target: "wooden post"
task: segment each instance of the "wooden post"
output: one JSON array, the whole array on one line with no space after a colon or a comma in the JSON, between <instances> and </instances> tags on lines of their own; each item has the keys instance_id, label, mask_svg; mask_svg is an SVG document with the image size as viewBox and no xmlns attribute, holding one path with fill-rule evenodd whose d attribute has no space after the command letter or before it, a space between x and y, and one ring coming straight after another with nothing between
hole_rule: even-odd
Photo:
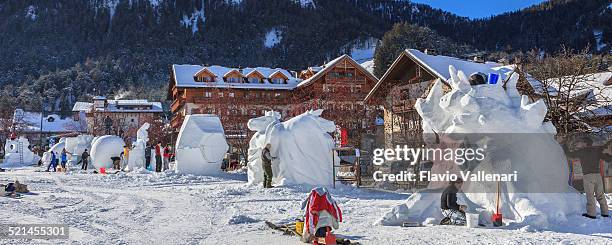
<instances>
[{"instance_id":1,"label":"wooden post","mask_svg":"<svg viewBox=\"0 0 612 245\"><path fill-rule=\"evenodd\" d=\"M336 183L335 185L336 180L335 169L335 162L334 153L334 149L332 149L332 165L333 181L333 186L334 190L336 187Z\"/></svg>"}]
</instances>

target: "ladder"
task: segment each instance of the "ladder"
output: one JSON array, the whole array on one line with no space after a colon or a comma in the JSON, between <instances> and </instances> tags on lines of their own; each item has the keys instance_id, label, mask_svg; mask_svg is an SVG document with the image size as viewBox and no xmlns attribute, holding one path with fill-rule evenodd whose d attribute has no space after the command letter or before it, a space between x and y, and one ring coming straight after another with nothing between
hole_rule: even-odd
<instances>
[{"instance_id":1,"label":"ladder","mask_svg":"<svg viewBox=\"0 0 612 245\"><path fill-rule=\"evenodd\" d=\"M23 142L19 141L18 142L18 149L19 159L20 165L23 165L24 163L24 158L23 160L24 155L22 154L24 154L23 149Z\"/></svg>"}]
</instances>

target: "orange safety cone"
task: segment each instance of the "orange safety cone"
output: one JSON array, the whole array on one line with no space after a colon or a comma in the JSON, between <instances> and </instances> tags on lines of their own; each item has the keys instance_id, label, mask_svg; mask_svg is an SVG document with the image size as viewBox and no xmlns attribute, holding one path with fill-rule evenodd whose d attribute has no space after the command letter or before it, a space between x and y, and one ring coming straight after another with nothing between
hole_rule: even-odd
<instances>
[{"instance_id":1,"label":"orange safety cone","mask_svg":"<svg viewBox=\"0 0 612 245\"><path fill-rule=\"evenodd\" d=\"M503 221L502 215L499 210L500 202L500 184L498 181L497 186L497 194L496 207L496 211L492 216L492 221L494 226L497 227L502 226L503 224L502 219Z\"/></svg>"}]
</instances>

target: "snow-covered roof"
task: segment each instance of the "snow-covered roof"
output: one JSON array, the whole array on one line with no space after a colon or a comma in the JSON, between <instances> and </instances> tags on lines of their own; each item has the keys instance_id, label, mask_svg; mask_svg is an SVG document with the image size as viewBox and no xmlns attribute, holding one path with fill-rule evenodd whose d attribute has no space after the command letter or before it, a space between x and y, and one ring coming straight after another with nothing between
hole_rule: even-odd
<instances>
[{"instance_id":1,"label":"snow-covered roof","mask_svg":"<svg viewBox=\"0 0 612 245\"><path fill-rule=\"evenodd\" d=\"M50 114L42 118L42 131L45 132L59 133L64 132L82 132L86 131L85 121L75 121L70 117L61 118L59 115L54 114ZM41 112L28 112L21 109L16 109L14 113L13 122L15 126L18 131L33 132L41 132Z\"/></svg>"},{"instance_id":2,"label":"snow-covered roof","mask_svg":"<svg viewBox=\"0 0 612 245\"><path fill-rule=\"evenodd\" d=\"M458 71L461 71L468 76L473 73L479 72L487 74L492 73L496 73L502 75L513 70L515 66L509 65L505 65L494 62L487 62L481 63L448 56L438 55L430 55L414 49L407 49L406 53L412 57L417 63L426 68L439 78L445 81L450 80L449 65L453 65Z\"/></svg>"},{"instance_id":3,"label":"snow-covered roof","mask_svg":"<svg viewBox=\"0 0 612 245\"><path fill-rule=\"evenodd\" d=\"M305 86L315 81L325 74L330 70L340 61L344 59L348 60L351 63L353 63L356 69L362 69L364 73L374 81L376 82L379 80L375 77L367 70L355 61L348 55L344 54L344 55L340 56L329 62L323 65L321 69L312 76L305 80L304 80L297 85L299 87Z\"/></svg>"},{"instance_id":4,"label":"snow-covered roof","mask_svg":"<svg viewBox=\"0 0 612 245\"><path fill-rule=\"evenodd\" d=\"M93 105L93 103L85 102L76 102L73 107L72 111L75 112L89 112L91 109Z\"/></svg>"},{"instance_id":5,"label":"snow-covered roof","mask_svg":"<svg viewBox=\"0 0 612 245\"><path fill-rule=\"evenodd\" d=\"M134 100L107 100L107 104L105 108L96 108L97 111L114 112L150 112L159 113L163 112L163 110L161 102L150 102L147 100L138 99ZM93 103L83 102L76 102L72 110L74 112L90 112L93 107ZM124 108L126 107L134 107L132 108Z\"/></svg>"},{"instance_id":6,"label":"snow-covered roof","mask_svg":"<svg viewBox=\"0 0 612 245\"><path fill-rule=\"evenodd\" d=\"M456 70L461 71L468 76L473 73L479 72L487 74L494 73L500 75L500 79L503 80L507 78L506 75L511 72L517 67L514 65L504 65L500 63L492 62L478 62L462 59L455 57L440 55L434 55L426 54L418 50L412 49L407 49L402 53L428 71L434 76L446 82L446 81L450 79L449 67L450 65L454 66ZM378 88L386 79L393 67L398 63L402 56L399 56L394 62L371 91L366 98L366 100L370 98ZM531 85L532 87L537 86L541 83L527 74L527 80Z\"/></svg>"},{"instance_id":7,"label":"snow-covered roof","mask_svg":"<svg viewBox=\"0 0 612 245\"><path fill-rule=\"evenodd\" d=\"M360 65L365 68L368 72L373 73L374 71L374 60L372 59L373 60L369 60L362 63Z\"/></svg>"},{"instance_id":8,"label":"snow-covered roof","mask_svg":"<svg viewBox=\"0 0 612 245\"><path fill-rule=\"evenodd\" d=\"M296 86L301 80L295 77L287 70L279 68L269 68L265 67L247 68L239 69L220 66L206 66L206 67L198 65L181 65L173 64L172 69L177 87L217 87L238 88L271 89L283 89L290 90L296 87ZM246 82L242 83L229 83L224 81L223 77L233 70L235 70L241 73L245 78L247 74L255 71L259 72L268 80L274 73L279 72L288 77L287 84L274 84L269 81L265 81L262 83L250 83ZM214 82L198 82L194 80L194 75L205 68L215 76Z\"/></svg>"},{"instance_id":9,"label":"snow-covered roof","mask_svg":"<svg viewBox=\"0 0 612 245\"><path fill-rule=\"evenodd\" d=\"M561 93L567 93L565 85L559 88L559 84L564 83L574 83L570 81L563 82L566 79L580 79L580 81L575 82L574 87L570 93L570 97L575 98L581 96L586 96L585 99L589 100L588 106L578 115L580 116L599 117L612 115L612 72L602 72L600 73L596 73L586 74L582 76L569 76L557 78L553 78L545 80L547 82L549 94L555 97L561 89ZM539 82L536 92L541 94L546 86Z\"/></svg>"}]
</instances>

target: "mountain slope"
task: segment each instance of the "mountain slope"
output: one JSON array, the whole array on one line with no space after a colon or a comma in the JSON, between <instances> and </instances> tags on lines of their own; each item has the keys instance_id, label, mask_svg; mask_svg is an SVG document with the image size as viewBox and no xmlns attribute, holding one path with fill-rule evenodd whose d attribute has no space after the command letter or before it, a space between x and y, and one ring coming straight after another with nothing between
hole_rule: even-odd
<instances>
[{"instance_id":1,"label":"mountain slope","mask_svg":"<svg viewBox=\"0 0 612 245\"><path fill-rule=\"evenodd\" d=\"M589 0L579 1L553 1L516 12L481 20L471 20L424 5L399 0L131 0L9 0L0 2L0 78L0 86L20 99L17 103L29 106L40 100L31 89L36 83L41 88L53 88L58 94L71 93L65 97L84 98L92 94L113 94L122 89L145 90L147 86L159 87L167 83L169 65L173 63L218 64L228 66L266 66L298 69L322 63L344 53L364 53L358 51L371 49L372 40L380 39L394 23L404 21L428 27L462 45L467 44L479 49L496 50L506 49L525 50L537 47L547 50L557 49L562 42L578 48L599 42L600 52L607 52L609 48L611 15L610 1ZM78 70L88 66L83 63L89 58L107 68L105 76L92 75L91 84L103 84L113 80L112 86L75 85L79 80L45 79L45 74ZM163 93L158 93L154 98L161 99ZM74 66L81 62L80 68Z\"/></svg>"}]
</instances>

